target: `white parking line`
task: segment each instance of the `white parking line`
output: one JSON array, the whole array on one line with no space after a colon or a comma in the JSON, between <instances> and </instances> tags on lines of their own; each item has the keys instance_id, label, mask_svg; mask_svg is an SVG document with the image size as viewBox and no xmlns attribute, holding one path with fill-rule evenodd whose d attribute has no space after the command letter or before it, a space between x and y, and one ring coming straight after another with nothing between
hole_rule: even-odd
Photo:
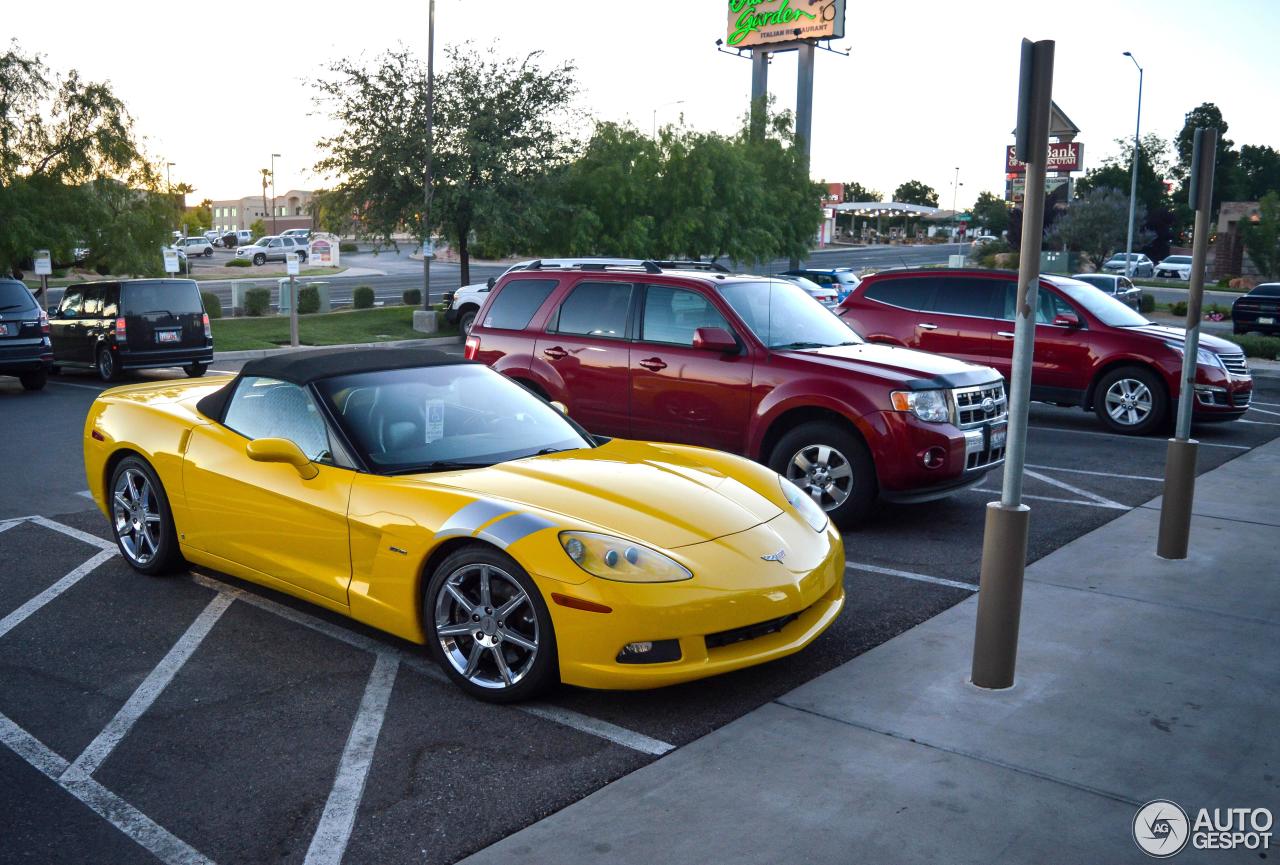
<instances>
[{"instance_id":1,"label":"white parking line","mask_svg":"<svg viewBox=\"0 0 1280 865\"><path fill-rule=\"evenodd\" d=\"M522 704L514 707L528 714L561 724L583 732L591 734L639 752L660 756L674 750L674 745L596 718L548 704Z\"/></svg>"},{"instance_id":2,"label":"white parking line","mask_svg":"<svg viewBox=\"0 0 1280 865\"><path fill-rule=\"evenodd\" d=\"M1042 501L1054 503L1059 503L1126 511L1133 510L1129 507L1117 503L1107 504L1087 500L1062 498L1027 494L1023 493L1022 498L1027 500ZM999 496L1002 491L988 488L977 487L968 489L969 492L981 493Z\"/></svg>"},{"instance_id":3,"label":"white parking line","mask_svg":"<svg viewBox=\"0 0 1280 865\"><path fill-rule=\"evenodd\" d=\"M1024 467L1024 474L1071 493L1099 504L1119 509L1128 510L1129 508L1114 501L1086 490L1079 488L1030 469Z\"/></svg>"},{"instance_id":4,"label":"white parking line","mask_svg":"<svg viewBox=\"0 0 1280 865\"><path fill-rule=\"evenodd\" d=\"M84 389L88 389L97 392L102 392L105 388L101 387L64 381L49 379L48 384Z\"/></svg>"},{"instance_id":5,"label":"white parking line","mask_svg":"<svg viewBox=\"0 0 1280 865\"><path fill-rule=\"evenodd\" d=\"M851 570L868 572L898 577L906 579L930 583L974 592L978 591L978 586L974 584L905 571L887 568L863 563L847 562L845 568L846 572Z\"/></svg>"},{"instance_id":6,"label":"white parking line","mask_svg":"<svg viewBox=\"0 0 1280 865\"><path fill-rule=\"evenodd\" d=\"M399 666L398 658L388 653L379 653L376 658L374 666L344 749L335 781L328 798L321 818L306 855L303 865L338 865L343 858L354 824Z\"/></svg>"},{"instance_id":7,"label":"white parking line","mask_svg":"<svg viewBox=\"0 0 1280 865\"><path fill-rule=\"evenodd\" d=\"M24 519L12 519L14 520L0 521L0 534L20 524L26 520Z\"/></svg>"},{"instance_id":8,"label":"white parking line","mask_svg":"<svg viewBox=\"0 0 1280 865\"><path fill-rule=\"evenodd\" d=\"M1263 409L1258 408L1256 403L1250 405L1249 410L1252 411L1256 411L1264 414L1276 416L1280 416L1280 412Z\"/></svg>"},{"instance_id":9,"label":"white parking line","mask_svg":"<svg viewBox=\"0 0 1280 865\"><path fill-rule=\"evenodd\" d=\"M150 707L198 647L234 599L227 595L219 594L214 597L160 662L143 681L113 718L67 769L62 779L72 781L88 777L96 771L138 720Z\"/></svg>"},{"instance_id":10,"label":"white parking line","mask_svg":"<svg viewBox=\"0 0 1280 865\"><path fill-rule=\"evenodd\" d=\"M69 589L104 562L116 555L116 551L114 549L101 551L0 620L0 638L61 594Z\"/></svg>"},{"instance_id":11,"label":"white parking line","mask_svg":"<svg viewBox=\"0 0 1280 865\"><path fill-rule=\"evenodd\" d=\"M71 783L59 780L68 767L67 761L0 712L0 741L29 764L90 808L138 844L169 865L214 865L211 861L96 781L88 778Z\"/></svg>"},{"instance_id":12,"label":"white parking line","mask_svg":"<svg viewBox=\"0 0 1280 865\"><path fill-rule=\"evenodd\" d=\"M1162 483L1165 479L1161 477L1143 476L1086 470L1027 463L1024 467L1029 468L1111 478L1145 481Z\"/></svg>"},{"instance_id":13,"label":"white parking line","mask_svg":"<svg viewBox=\"0 0 1280 865\"><path fill-rule=\"evenodd\" d=\"M1148 442L1162 444L1167 444L1167 438L1153 438L1138 436L1129 436L1110 433L1054 427L1030 425L1032 429L1064 433L1110 438L1133 442ZM1251 450L1250 446L1237 445L1200 441L1201 446L1215 447L1239 450Z\"/></svg>"},{"instance_id":14,"label":"white parking line","mask_svg":"<svg viewBox=\"0 0 1280 865\"><path fill-rule=\"evenodd\" d=\"M1260 402L1255 400L1251 402L1251 407L1258 405L1264 405L1269 407L1273 407L1280 408L1280 403Z\"/></svg>"},{"instance_id":15,"label":"white parking line","mask_svg":"<svg viewBox=\"0 0 1280 865\"><path fill-rule=\"evenodd\" d=\"M1280 426L1280 422L1269 422L1248 420L1243 418L1238 418L1235 422L1244 424L1257 425Z\"/></svg>"},{"instance_id":16,"label":"white parking line","mask_svg":"<svg viewBox=\"0 0 1280 865\"><path fill-rule=\"evenodd\" d=\"M33 516L26 519L31 522L61 533L103 550L118 551L117 545L113 542L50 519L40 516Z\"/></svg>"}]
</instances>

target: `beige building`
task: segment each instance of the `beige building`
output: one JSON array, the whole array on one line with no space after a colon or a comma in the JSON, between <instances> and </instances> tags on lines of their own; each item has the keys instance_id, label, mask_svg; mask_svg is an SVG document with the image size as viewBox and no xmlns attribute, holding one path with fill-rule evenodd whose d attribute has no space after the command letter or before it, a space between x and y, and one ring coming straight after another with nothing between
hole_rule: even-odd
<instances>
[{"instance_id":1,"label":"beige building","mask_svg":"<svg viewBox=\"0 0 1280 865\"><path fill-rule=\"evenodd\" d=\"M247 230L257 220L263 220L269 233L278 233L293 228L313 228L313 221L309 210L313 192L301 190L290 190L273 198L267 197L264 205L264 198L260 195L228 200L216 200L211 203L212 228L217 231Z\"/></svg>"}]
</instances>

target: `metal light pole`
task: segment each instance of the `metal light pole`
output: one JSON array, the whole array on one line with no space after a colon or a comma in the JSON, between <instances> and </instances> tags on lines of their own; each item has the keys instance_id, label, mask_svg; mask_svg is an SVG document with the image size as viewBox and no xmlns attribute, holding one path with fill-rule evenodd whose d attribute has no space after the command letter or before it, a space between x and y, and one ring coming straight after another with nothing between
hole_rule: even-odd
<instances>
[{"instance_id":1,"label":"metal light pole","mask_svg":"<svg viewBox=\"0 0 1280 865\"><path fill-rule=\"evenodd\" d=\"M272 234L276 236L277 232L276 218L278 209L275 182L274 160L281 155L277 153L271 153L271 166L272 214Z\"/></svg>"},{"instance_id":2,"label":"metal light pole","mask_svg":"<svg viewBox=\"0 0 1280 865\"><path fill-rule=\"evenodd\" d=\"M1138 64L1131 52L1125 50L1124 55L1130 58L1139 71L1139 83L1137 113L1132 160L1131 193L1130 197L1126 249L1126 276L1132 279L1133 273L1132 253L1133 249L1133 240L1135 229L1136 202L1136 195L1140 149L1140 130L1141 108L1144 72L1142 67Z\"/></svg>"},{"instance_id":3,"label":"metal light pole","mask_svg":"<svg viewBox=\"0 0 1280 865\"><path fill-rule=\"evenodd\" d=\"M666 107L674 105L684 104L686 100L681 99L670 102L664 103L652 109L653 121L652 138L656 141L656 121L657 113L660 108Z\"/></svg>"},{"instance_id":4,"label":"metal light pole","mask_svg":"<svg viewBox=\"0 0 1280 865\"><path fill-rule=\"evenodd\" d=\"M953 222L958 221L956 218L957 214L956 209L958 190L958 186L960 185L959 178L960 167L958 165L955 169L955 178L953 182L953 189L952 216ZM953 237L958 239L958 231L953 229L954 232Z\"/></svg>"},{"instance_id":5,"label":"metal light pole","mask_svg":"<svg viewBox=\"0 0 1280 865\"><path fill-rule=\"evenodd\" d=\"M435 16L435 0L429 0L426 128L425 132L426 150L423 193L424 198L422 220L423 286L422 299L423 310L430 310L430 261L434 253L431 243L431 221L430 217L433 179L433 98L434 76L433 72Z\"/></svg>"},{"instance_id":6,"label":"metal light pole","mask_svg":"<svg viewBox=\"0 0 1280 865\"><path fill-rule=\"evenodd\" d=\"M173 206L176 214L176 203L173 197L172 187L170 173L170 168L176 164L172 162L166 162L166 182L167 194L170 199L171 208Z\"/></svg>"},{"instance_id":7,"label":"metal light pole","mask_svg":"<svg viewBox=\"0 0 1280 865\"><path fill-rule=\"evenodd\" d=\"M798 63L795 136L803 158L805 177L809 176L811 144L813 89L815 66L815 43L806 41L797 44ZM790 269L795 270L800 267L800 259L793 255L790 260Z\"/></svg>"}]
</instances>

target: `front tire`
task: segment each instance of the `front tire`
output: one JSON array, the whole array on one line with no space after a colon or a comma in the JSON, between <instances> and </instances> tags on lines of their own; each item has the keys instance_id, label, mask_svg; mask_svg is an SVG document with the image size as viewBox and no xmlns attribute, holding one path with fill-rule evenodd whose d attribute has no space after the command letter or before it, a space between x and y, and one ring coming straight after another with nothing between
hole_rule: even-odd
<instances>
[{"instance_id":1,"label":"front tire","mask_svg":"<svg viewBox=\"0 0 1280 865\"><path fill-rule=\"evenodd\" d=\"M1152 370L1142 367L1121 367L1108 373L1099 381L1095 390L1094 403L1095 412L1103 425L1113 432L1125 435L1145 435L1159 429L1165 422L1168 412L1168 398L1158 375Z\"/></svg>"},{"instance_id":2,"label":"front tire","mask_svg":"<svg viewBox=\"0 0 1280 865\"><path fill-rule=\"evenodd\" d=\"M252 263L256 266L260 266L264 264L266 260L265 254L259 253L252 256Z\"/></svg>"},{"instance_id":3,"label":"front tire","mask_svg":"<svg viewBox=\"0 0 1280 865\"><path fill-rule=\"evenodd\" d=\"M841 529L851 528L865 519L878 496L878 486L873 462L866 445L857 434L837 424L825 421L817 421L802 424L784 435L773 449L768 461L769 467L794 483L826 511L830 519Z\"/></svg>"},{"instance_id":4,"label":"front tire","mask_svg":"<svg viewBox=\"0 0 1280 865\"><path fill-rule=\"evenodd\" d=\"M449 677L471 696L487 702L508 703L532 698L558 679L558 660L553 626L541 593L523 568L508 555L492 547L477 545L459 549L440 563L429 580L423 600L423 616L429 651Z\"/></svg>"},{"instance_id":5,"label":"front tire","mask_svg":"<svg viewBox=\"0 0 1280 865\"><path fill-rule=\"evenodd\" d=\"M22 388L28 391L38 391L44 388L48 377L48 371L43 369L33 371L19 374L19 378Z\"/></svg>"},{"instance_id":6,"label":"front tire","mask_svg":"<svg viewBox=\"0 0 1280 865\"><path fill-rule=\"evenodd\" d=\"M122 460L113 471L108 491L108 503L113 535L126 562L137 571L150 575L170 573L182 562L171 512L163 486L149 464L139 457L129 456Z\"/></svg>"},{"instance_id":7,"label":"front tire","mask_svg":"<svg viewBox=\"0 0 1280 865\"><path fill-rule=\"evenodd\" d=\"M469 335L471 329L474 323L478 310L474 308L469 308L460 315L458 322L460 332L465 336Z\"/></svg>"},{"instance_id":8,"label":"front tire","mask_svg":"<svg viewBox=\"0 0 1280 865\"><path fill-rule=\"evenodd\" d=\"M120 376L120 370L114 353L107 346L101 346L98 352L96 362L96 370L100 379L105 382L113 382L118 380Z\"/></svg>"}]
</instances>

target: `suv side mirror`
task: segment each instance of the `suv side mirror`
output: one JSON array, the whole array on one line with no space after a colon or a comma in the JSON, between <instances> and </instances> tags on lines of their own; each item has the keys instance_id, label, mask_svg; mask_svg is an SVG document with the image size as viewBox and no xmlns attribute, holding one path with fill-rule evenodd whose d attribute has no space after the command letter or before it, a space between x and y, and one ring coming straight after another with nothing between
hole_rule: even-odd
<instances>
[{"instance_id":1,"label":"suv side mirror","mask_svg":"<svg viewBox=\"0 0 1280 865\"><path fill-rule=\"evenodd\" d=\"M696 329L693 338L692 347L701 350L723 353L736 353L739 347L736 340L728 331L719 327L701 327Z\"/></svg>"},{"instance_id":2,"label":"suv side mirror","mask_svg":"<svg viewBox=\"0 0 1280 865\"><path fill-rule=\"evenodd\" d=\"M1052 324L1056 326L1065 327L1071 329L1078 328L1082 325L1077 315L1068 313L1055 314Z\"/></svg>"},{"instance_id":3,"label":"suv side mirror","mask_svg":"<svg viewBox=\"0 0 1280 865\"><path fill-rule=\"evenodd\" d=\"M487 288L491 290L495 286L496 282L496 278L491 276L486 282Z\"/></svg>"},{"instance_id":4,"label":"suv side mirror","mask_svg":"<svg viewBox=\"0 0 1280 865\"><path fill-rule=\"evenodd\" d=\"M286 463L293 466L302 478L309 479L316 477L319 472L313 463L292 440L281 438L263 438L250 441L246 447L246 454L252 461L272 463Z\"/></svg>"}]
</instances>

